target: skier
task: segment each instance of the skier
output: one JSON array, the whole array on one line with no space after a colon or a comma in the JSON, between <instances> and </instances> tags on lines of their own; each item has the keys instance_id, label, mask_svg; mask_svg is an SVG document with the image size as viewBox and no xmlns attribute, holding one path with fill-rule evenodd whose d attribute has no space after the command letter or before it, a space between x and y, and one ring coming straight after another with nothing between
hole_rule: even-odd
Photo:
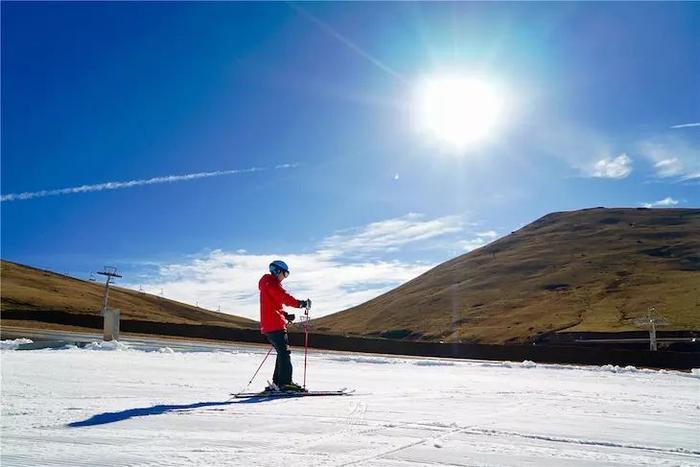
<instances>
[{"instance_id":1,"label":"skier","mask_svg":"<svg viewBox=\"0 0 700 467\"><path fill-rule=\"evenodd\" d=\"M289 276L289 269L286 263L280 260L275 260L269 266L270 274L266 274L259 280L260 300L260 322L261 332L276 350L277 355L272 384L267 387L266 391L282 390L287 391L304 391L302 387L292 381L292 367L288 345L287 324L294 321L296 315L288 313L283 310L283 305L298 308L311 308L311 300L298 300L286 292L280 283Z\"/></svg>"}]
</instances>

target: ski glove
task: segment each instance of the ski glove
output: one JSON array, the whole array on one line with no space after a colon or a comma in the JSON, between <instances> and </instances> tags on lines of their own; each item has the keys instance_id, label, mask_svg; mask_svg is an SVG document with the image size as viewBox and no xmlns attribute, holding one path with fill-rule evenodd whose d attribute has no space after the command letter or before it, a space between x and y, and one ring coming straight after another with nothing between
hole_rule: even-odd
<instances>
[{"instance_id":1,"label":"ski glove","mask_svg":"<svg viewBox=\"0 0 700 467\"><path fill-rule=\"evenodd\" d=\"M299 308L305 308L310 309L311 307L311 300L309 299L305 300L300 300L299 303Z\"/></svg>"},{"instance_id":2,"label":"ski glove","mask_svg":"<svg viewBox=\"0 0 700 467\"><path fill-rule=\"evenodd\" d=\"M285 318L288 322L293 322L295 319L295 314L291 314L286 312L283 312L283 314Z\"/></svg>"}]
</instances>

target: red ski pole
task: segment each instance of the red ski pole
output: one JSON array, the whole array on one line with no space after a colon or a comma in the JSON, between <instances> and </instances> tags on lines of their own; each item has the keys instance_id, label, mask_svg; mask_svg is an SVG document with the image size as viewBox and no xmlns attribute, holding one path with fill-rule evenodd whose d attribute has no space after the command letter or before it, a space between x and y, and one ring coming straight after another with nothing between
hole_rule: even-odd
<instances>
[{"instance_id":1,"label":"red ski pole","mask_svg":"<svg viewBox=\"0 0 700 467\"><path fill-rule=\"evenodd\" d=\"M308 324L309 318L308 314L309 310L308 305L305 309L304 332L305 330L305 344L304 365L304 369L303 388L306 389L306 373L307 363L308 341Z\"/></svg>"}]
</instances>

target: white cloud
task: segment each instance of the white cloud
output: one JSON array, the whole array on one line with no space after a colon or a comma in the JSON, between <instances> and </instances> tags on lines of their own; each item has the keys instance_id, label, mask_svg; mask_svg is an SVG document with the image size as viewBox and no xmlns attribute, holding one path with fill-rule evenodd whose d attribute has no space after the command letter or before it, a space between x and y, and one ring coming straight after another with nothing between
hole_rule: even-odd
<instances>
[{"instance_id":1,"label":"white cloud","mask_svg":"<svg viewBox=\"0 0 700 467\"><path fill-rule=\"evenodd\" d=\"M642 203L642 206L647 208L658 207L660 206L665 207L678 205L679 201L669 197L664 198L664 199L650 203Z\"/></svg>"},{"instance_id":2,"label":"white cloud","mask_svg":"<svg viewBox=\"0 0 700 467\"><path fill-rule=\"evenodd\" d=\"M234 253L215 250L190 261L162 265L155 278L142 284L146 292L157 293L162 289L165 297L188 303L199 303L202 307L215 310L221 305L221 311L254 319L259 318L259 301L257 283L260 277L267 272L268 264L275 259L283 258L290 266L291 274L284 284L286 289L298 299L312 298L314 303L312 313L317 318L361 303L385 292L421 274L431 268L433 264L407 263L396 261L368 261L349 263L327 256L320 252L305 254L267 254L261 255ZM127 284L131 288L139 287Z\"/></svg>"},{"instance_id":3,"label":"white cloud","mask_svg":"<svg viewBox=\"0 0 700 467\"><path fill-rule=\"evenodd\" d=\"M414 278L435 266L436 262L410 261L386 258L390 253L409 246L428 249L444 241L443 236L464 235L463 222L455 215L430 220L419 214L410 214L402 217L372 223L362 227L337 233L322 240L315 251L307 253L286 253L254 254L241 249L230 252L216 250L178 262L161 264L155 276L141 282L146 292L159 294L162 288L165 297L188 303L199 303L202 307L215 310L220 306L222 312L258 319L259 313L257 282L274 259L284 259L290 266L291 274L284 284L288 291L300 299L311 298L314 302L312 316L319 317L362 303ZM473 240L482 246L498 236L495 231L475 232ZM138 290L139 283L125 285ZM453 242L444 244L446 248L455 247Z\"/></svg>"},{"instance_id":4,"label":"white cloud","mask_svg":"<svg viewBox=\"0 0 700 467\"><path fill-rule=\"evenodd\" d=\"M654 165L657 174L661 177L668 177L677 176L683 173L683 165L678 158L673 157L669 159L664 159L657 161Z\"/></svg>"},{"instance_id":5,"label":"white cloud","mask_svg":"<svg viewBox=\"0 0 700 467\"><path fill-rule=\"evenodd\" d=\"M614 158L608 158L602 159L596 162L591 171L592 177L619 179L627 177L632 172L632 161L626 154L622 154Z\"/></svg>"},{"instance_id":6,"label":"white cloud","mask_svg":"<svg viewBox=\"0 0 700 467\"><path fill-rule=\"evenodd\" d=\"M485 239L481 238L473 238L466 240L461 240L457 242L457 247L465 251L469 252L479 248L487 244L488 243Z\"/></svg>"},{"instance_id":7,"label":"white cloud","mask_svg":"<svg viewBox=\"0 0 700 467\"><path fill-rule=\"evenodd\" d=\"M411 243L419 242L440 236L461 231L463 227L460 218L456 216L448 216L432 220L425 220L424 215L412 213L402 217L372 223L359 229L353 229L336 234L325 239L321 245L322 249L330 251L336 254L360 254L384 250L391 248L395 251L402 246Z\"/></svg>"},{"instance_id":8,"label":"white cloud","mask_svg":"<svg viewBox=\"0 0 700 467\"><path fill-rule=\"evenodd\" d=\"M574 124L565 124L558 122L545 125L532 132L533 143L543 152L555 158L562 160L584 177L590 177L620 179L627 177L632 171L632 159L616 145L604 134L595 130Z\"/></svg>"},{"instance_id":9,"label":"white cloud","mask_svg":"<svg viewBox=\"0 0 700 467\"><path fill-rule=\"evenodd\" d=\"M668 136L666 137L659 137L640 142L638 146L639 153L653 164L657 177L662 178L668 178L675 177L681 180L687 180L700 178L700 148L693 146L688 140L675 136Z\"/></svg>"},{"instance_id":10,"label":"white cloud","mask_svg":"<svg viewBox=\"0 0 700 467\"><path fill-rule=\"evenodd\" d=\"M496 231L490 230L491 231L479 232L476 234L478 238L494 239L498 237L498 235Z\"/></svg>"},{"instance_id":11,"label":"white cloud","mask_svg":"<svg viewBox=\"0 0 700 467\"><path fill-rule=\"evenodd\" d=\"M482 247L490 243L494 240L501 236L496 232L492 230L488 230L490 231L478 232L473 233L471 238L461 239L456 242L456 247L460 250L464 251L469 252Z\"/></svg>"}]
</instances>

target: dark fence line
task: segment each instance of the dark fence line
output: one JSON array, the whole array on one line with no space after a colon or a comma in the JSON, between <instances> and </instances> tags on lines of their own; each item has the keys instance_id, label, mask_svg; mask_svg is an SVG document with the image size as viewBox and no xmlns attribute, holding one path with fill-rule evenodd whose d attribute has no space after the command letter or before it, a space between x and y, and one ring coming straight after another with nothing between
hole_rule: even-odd
<instances>
[{"instance_id":1,"label":"dark fence line","mask_svg":"<svg viewBox=\"0 0 700 467\"><path fill-rule=\"evenodd\" d=\"M544 344L573 342L578 340L601 339L612 339L616 338L620 339L649 338L649 332L646 330L636 330L634 331L604 332L549 332L540 336L535 342ZM657 338L700 338L700 331L669 331L661 329L656 331Z\"/></svg>"},{"instance_id":2,"label":"dark fence line","mask_svg":"<svg viewBox=\"0 0 700 467\"><path fill-rule=\"evenodd\" d=\"M499 345L408 341L374 338L366 338L314 333L309 336L309 345L316 349L399 355L504 361L518 361L529 360L534 362L594 365L613 365L686 370L700 367L700 352L683 352L636 350L619 350L543 345ZM167 323L128 319L121 319L121 331L148 334L245 342L267 343L257 329L243 329L220 326ZM2 311L1 317L5 319L27 320L102 329L102 317L98 315L68 313L61 311ZM304 346L304 335L300 332L293 331L289 334L291 346Z\"/></svg>"},{"instance_id":3,"label":"dark fence line","mask_svg":"<svg viewBox=\"0 0 700 467\"><path fill-rule=\"evenodd\" d=\"M222 340L264 343L268 342L258 329L236 328L221 326L156 322L152 321L129 319L121 318L120 323L120 331L136 333ZM1 318L7 319L36 321L103 330L103 317L97 314L72 313L61 311L54 311L34 310L30 311L18 310L3 310L0 314Z\"/></svg>"},{"instance_id":4,"label":"dark fence line","mask_svg":"<svg viewBox=\"0 0 700 467\"><path fill-rule=\"evenodd\" d=\"M600 349L625 350L649 350L649 331L638 330L640 331L607 332L550 332L540 336L534 341L536 345L553 346L584 347L592 347ZM700 331L675 331L657 330L656 335L659 349L663 350L683 352L700 352Z\"/></svg>"}]
</instances>

